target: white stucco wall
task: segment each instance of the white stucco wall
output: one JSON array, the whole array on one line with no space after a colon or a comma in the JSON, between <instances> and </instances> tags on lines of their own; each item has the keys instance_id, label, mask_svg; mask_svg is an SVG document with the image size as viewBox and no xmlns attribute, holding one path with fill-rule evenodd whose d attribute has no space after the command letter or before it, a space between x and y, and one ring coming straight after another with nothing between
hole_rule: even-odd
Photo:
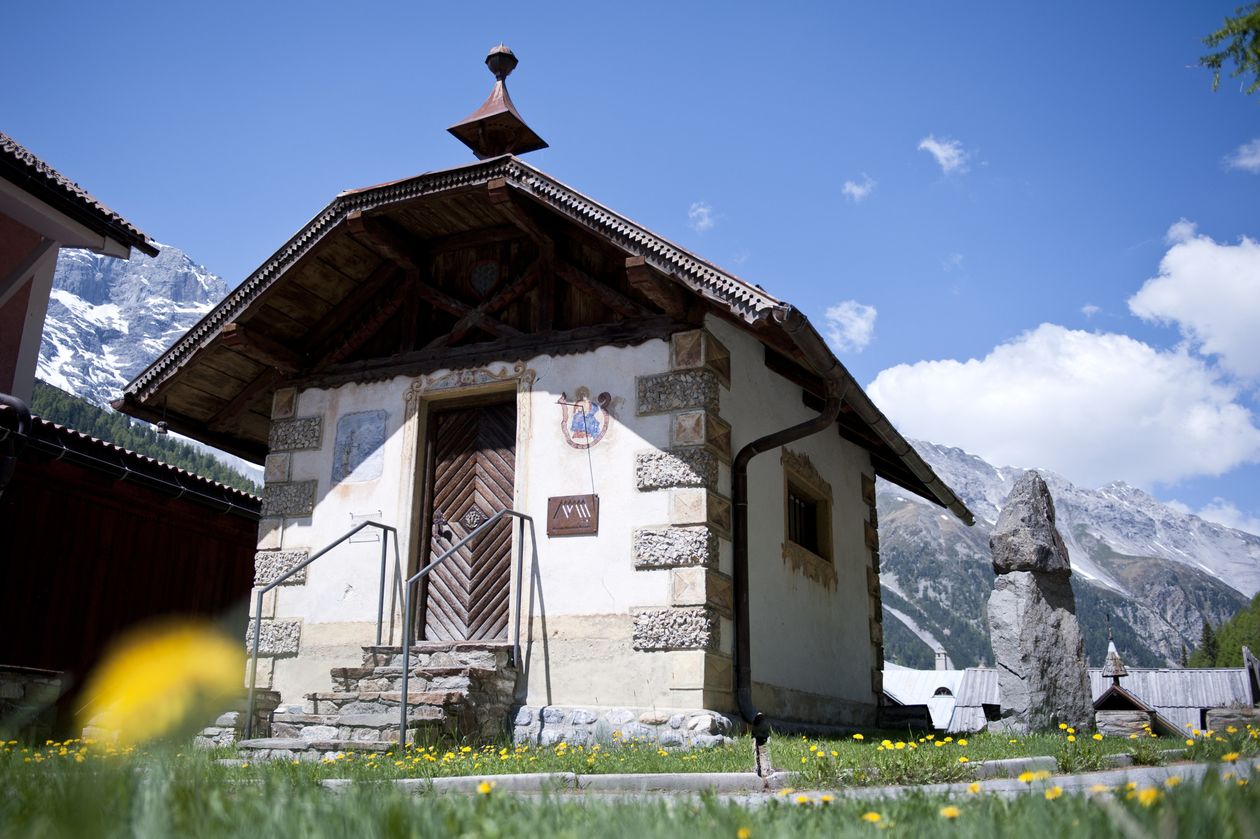
<instances>
[{"instance_id":1,"label":"white stucco wall","mask_svg":"<svg viewBox=\"0 0 1260 839\"><path fill-rule=\"evenodd\" d=\"M491 390L519 394L515 507L536 519L539 581L524 588L522 632L529 663L525 702L532 705L580 705L673 708L700 695L698 691L678 691L682 672L697 673L700 652L634 652L632 642L635 610L670 606L670 570L636 570L631 552L635 528L669 525L669 490L638 492L635 480L635 453L669 447L670 415L635 415L636 377L669 370L669 343L655 339L635 347L604 347L585 354L534 357L523 363L524 385L509 362L487 365L489 383L458 387L447 372L300 392L295 416L323 418L321 448L292 452L290 481L317 480L315 516L287 521L278 547L317 550L347 532L354 516L370 516L402 530L404 563L414 560L419 546L410 537L424 451L425 410L408 423L405 396L419 384L426 404ZM861 528L867 512L861 497L861 474L871 472L867 454L830 430L790 446L809 457L834 489L833 542L839 582L833 590L792 571L783 561L783 468L777 451L757 457L750 470L751 505L752 663L755 683L849 702L873 703L865 567L869 560ZM306 585L282 586L268 617L301 619L301 656L276 660L273 683L287 702L301 702L305 693L330 690L329 667L358 665L361 645L372 643L376 610L380 543L345 544L309 567ZM757 437L814 416L801 402L800 388L765 368L761 344L723 321L711 318L706 326L731 352L732 387L720 391L720 416L732 425L734 450ZM330 485L337 423L346 413L387 411L383 470L379 479ZM613 421L602 440L589 450L570 447L562 432L561 393L573 398L581 386L592 395L610 392ZM547 498L593 492L601 497L599 536L546 537ZM720 650L728 656L733 648L732 623L721 619ZM731 545L722 539L719 569L731 573ZM719 469L718 493L730 497L729 467Z\"/></svg>"},{"instance_id":2,"label":"white stucco wall","mask_svg":"<svg viewBox=\"0 0 1260 839\"><path fill-rule=\"evenodd\" d=\"M869 631L870 610L865 569L870 559L863 533L868 510L861 496L861 474L873 475L867 452L839 437L834 428L788 445L793 451L805 454L833 488L832 542L838 582L833 591L793 570L783 561L784 521L784 473L778 450L761 454L749 466L749 552L751 663L754 683L874 705L869 671L875 665ZM730 350L732 386L723 396L721 413L732 425L734 452L754 439L818 415L802 404L800 387L764 367L764 347L752 337L713 317L705 325ZM756 691L755 696L770 716L777 716L768 692Z\"/></svg>"}]
</instances>

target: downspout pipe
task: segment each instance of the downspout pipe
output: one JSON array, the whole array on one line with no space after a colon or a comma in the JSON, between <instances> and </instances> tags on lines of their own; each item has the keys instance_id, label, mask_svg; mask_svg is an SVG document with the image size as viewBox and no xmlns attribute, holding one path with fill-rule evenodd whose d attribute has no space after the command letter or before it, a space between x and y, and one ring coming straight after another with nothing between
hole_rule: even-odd
<instances>
[{"instance_id":1,"label":"downspout pipe","mask_svg":"<svg viewBox=\"0 0 1260 839\"><path fill-rule=\"evenodd\" d=\"M854 380L827 348L822 338L795 307L789 305L773 311L772 316L790 338L809 364L825 382L825 404L819 416L754 440L740 449L732 462L733 550L733 591L735 614L735 651L734 674L736 701L740 715L749 726L758 744L763 744L769 735L769 721L753 704L750 652L751 630L749 618L748 467L754 456L820 432L832 426L840 412L844 397Z\"/></svg>"},{"instance_id":2,"label":"downspout pipe","mask_svg":"<svg viewBox=\"0 0 1260 839\"><path fill-rule=\"evenodd\" d=\"M17 429L4 429L5 435L0 440L0 496L2 496L16 469L17 459L21 449L24 445L31 428L31 415L28 404L13 395L0 393L0 405L17 412Z\"/></svg>"}]
</instances>

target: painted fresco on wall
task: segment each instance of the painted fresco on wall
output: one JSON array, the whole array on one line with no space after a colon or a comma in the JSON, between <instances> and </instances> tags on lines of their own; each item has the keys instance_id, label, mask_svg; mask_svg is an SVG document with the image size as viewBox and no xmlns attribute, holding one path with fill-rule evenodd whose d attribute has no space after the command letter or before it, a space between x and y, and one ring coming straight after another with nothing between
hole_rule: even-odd
<instances>
[{"instance_id":1,"label":"painted fresco on wall","mask_svg":"<svg viewBox=\"0 0 1260 839\"><path fill-rule=\"evenodd\" d=\"M387 412L383 410L350 413L340 418L337 425L332 470L332 482L363 482L378 479L383 472L383 448L385 440Z\"/></svg>"},{"instance_id":2,"label":"painted fresco on wall","mask_svg":"<svg viewBox=\"0 0 1260 839\"><path fill-rule=\"evenodd\" d=\"M561 427L566 442L571 446L578 449L588 449L596 445L605 437L613 420L610 408L613 400L609 392L602 392L595 398L591 397L589 388L584 386L577 389L573 400L563 393L558 401L561 411Z\"/></svg>"}]
</instances>

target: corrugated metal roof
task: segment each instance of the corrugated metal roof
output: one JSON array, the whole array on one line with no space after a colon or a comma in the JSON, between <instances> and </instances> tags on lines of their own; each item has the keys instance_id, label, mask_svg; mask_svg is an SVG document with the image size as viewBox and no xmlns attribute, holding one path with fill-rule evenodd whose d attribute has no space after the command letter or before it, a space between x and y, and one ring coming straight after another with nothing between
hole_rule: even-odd
<instances>
[{"instance_id":1,"label":"corrugated metal roof","mask_svg":"<svg viewBox=\"0 0 1260 839\"><path fill-rule=\"evenodd\" d=\"M951 697L956 697L959 686L963 678L963 671L955 670L921 670L886 667L883 676L883 688L904 704L927 704L935 696L938 689L946 687Z\"/></svg>"},{"instance_id":2,"label":"corrugated metal roof","mask_svg":"<svg viewBox=\"0 0 1260 839\"><path fill-rule=\"evenodd\" d=\"M966 669L957 694L957 702L958 706L978 707L985 704L1000 704L999 674L995 668L983 668L975 667Z\"/></svg>"},{"instance_id":3,"label":"corrugated metal roof","mask_svg":"<svg viewBox=\"0 0 1260 839\"><path fill-rule=\"evenodd\" d=\"M1243 668L1191 669L1152 668L1128 668L1128 675L1120 679L1120 685L1135 696L1156 709L1159 714L1181 729L1187 725L1197 727L1203 724L1201 712L1205 709L1233 706L1250 706L1254 703L1247 671ZM1111 684L1111 679L1102 677L1102 668L1089 668L1089 677L1092 698L1096 701Z\"/></svg>"}]
</instances>

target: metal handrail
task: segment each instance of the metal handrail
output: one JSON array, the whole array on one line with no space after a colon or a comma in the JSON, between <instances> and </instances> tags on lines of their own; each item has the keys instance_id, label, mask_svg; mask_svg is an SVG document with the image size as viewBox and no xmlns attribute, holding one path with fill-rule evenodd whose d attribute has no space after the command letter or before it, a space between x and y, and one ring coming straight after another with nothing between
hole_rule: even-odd
<instances>
[{"instance_id":1,"label":"metal handrail","mask_svg":"<svg viewBox=\"0 0 1260 839\"><path fill-rule=\"evenodd\" d=\"M409 688L412 612L412 591L415 584L466 544L505 517L515 517L518 521L516 607L513 639L512 658L514 666L520 666L520 610L523 585L524 531L527 521L530 529L531 553L533 561L537 562L537 543L534 519L530 516L508 508L496 513L404 582L404 618L402 628L403 642L401 648L403 669L400 698L400 714L399 747L405 747L407 742L407 724L409 708Z\"/></svg>"},{"instance_id":2,"label":"metal handrail","mask_svg":"<svg viewBox=\"0 0 1260 839\"><path fill-rule=\"evenodd\" d=\"M376 645L381 646L382 637L387 556L391 533L393 543L396 575L401 576L397 528L373 521L368 521L360 524L302 562L289 569L269 584L257 591L253 624L253 641L245 739L251 738L253 733L257 669L260 647L263 596L301 570L366 528L376 528L383 532L381 548L380 571L378 594L378 611L376 625Z\"/></svg>"}]
</instances>

